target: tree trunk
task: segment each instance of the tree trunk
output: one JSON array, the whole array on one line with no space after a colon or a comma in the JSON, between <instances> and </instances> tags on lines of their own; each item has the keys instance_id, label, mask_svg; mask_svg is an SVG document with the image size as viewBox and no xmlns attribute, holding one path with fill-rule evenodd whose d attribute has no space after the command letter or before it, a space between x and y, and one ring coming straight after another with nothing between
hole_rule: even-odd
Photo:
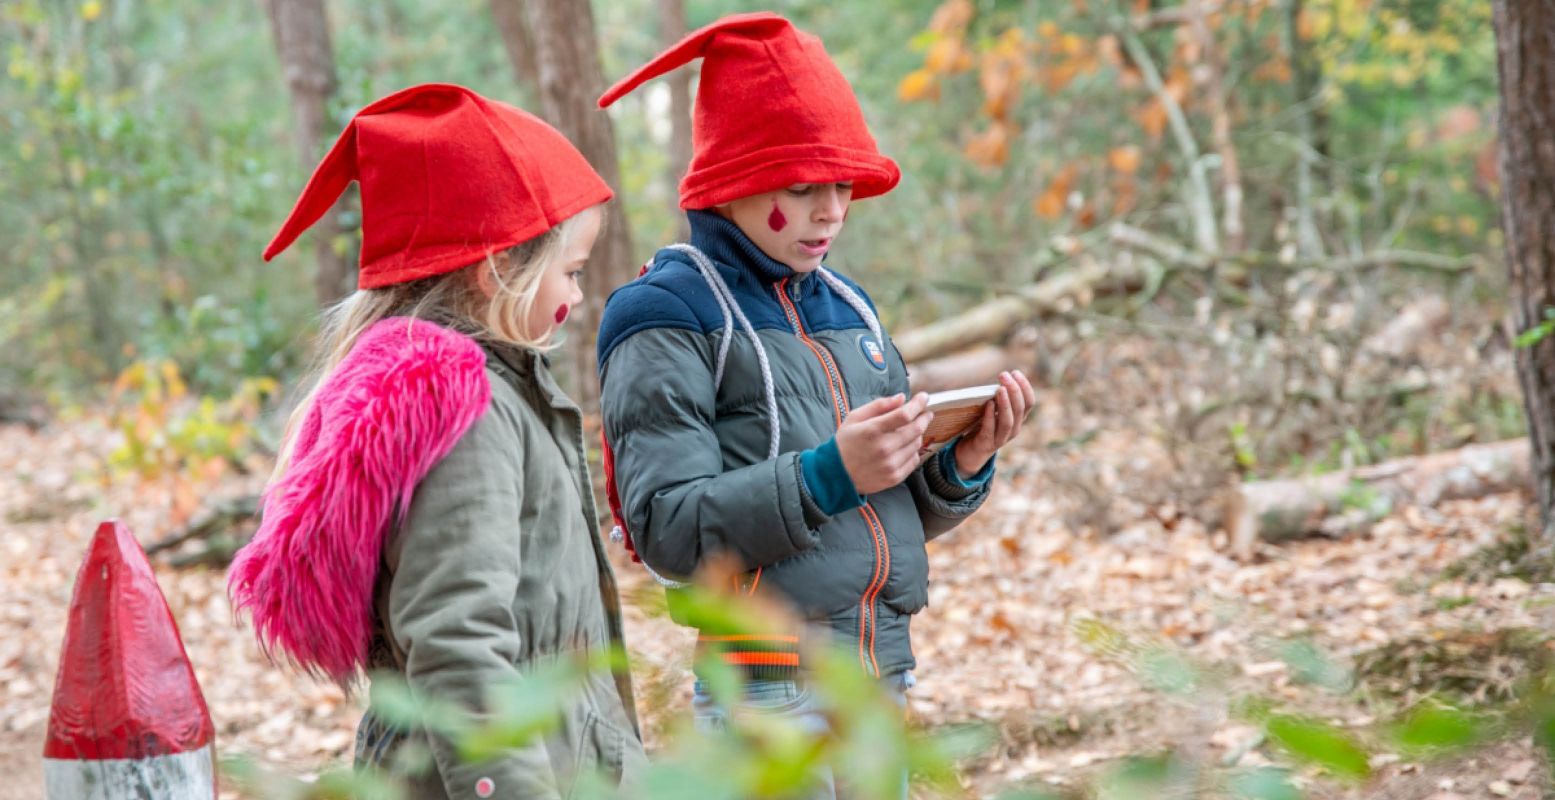
<instances>
[{"instance_id":1,"label":"tree trunk","mask_svg":"<svg viewBox=\"0 0 1555 800\"><path fill-rule=\"evenodd\" d=\"M1161 75L1148 48L1130 26L1121 26L1115 29L1127 55L1139 69L1143 80L1166 112L1168 128L1181 153L1188 174L1186 200L1193 226L1195 248L1205 255L1216 255L1221 250L1220 237L1214 211L1214 203L1200 149L1183 108L1166 88Z\"/></svg>"},{"instance_id":2,"label":"tree trunk","mask_svg":"<svg viewBox=\"0 0 1555 800\"><path fill-rule=\"evenodd\" d=\"M661 79L666 82L670 95L671 131L668 172L671 190L670 197L671 214L678 220L678 238L685 241L689 236L689 222L679 208L678 195L678 183L688 170L693 151L691 86L693 74L689 67L672 71ZM688 33L684 0L658 0L660 40L663 47L669 48Z\"/></svg>"},{"instance_id":3,"label":"tree trunk","mask_svg":"<svg viewBox=\"0 0 1555 800\"><path fill-rule=\"evenodd\" d=\"M1314 219L1314 160L1318 149L1314 133L1315 81L1307 44L1300 35L1300 20L1303 0L1289 0L1284 29L1286 54L1291 70L1292 106L1299 149L1295 190L1296 222L1296 241L1299 255L1304 258L1319 258L1324 252Z\"/></svg>"},{"instance_id":4,"label":"tree trunk","mask_svg":"<svg viewBox=\"0 0 1555 800\"><path fill-rule=\"evenodd\" d=\"M1513 325L1519 334L1544 323L1548 309L1555 308L1555 0L1498 0L1493 4L1499 67L1501 103L1500 131L1502 190L1502 221L1510 282ZM1555 547L1555 391L1555 336L1546 336L1531 346L1516 348L1516 362L1525 401L1533 457L1532 474L1538 500L1546 548Z\"/></svg>"},{"instance_id":5,"label":"tree trunk","mask_svg":"<svg viewBox=\"0 0 1555 800\"><path fill-rule=\"evenodd\" d=\"M594 343L603 304L611 290L635 277L641 264L633 259L628 225L622 204L615 138L610 117L599 110L596 102L604 87L592 10L588 0L551 0L521 3L534 46L538 71L538 91L541 114L577 147L617 193L618 199L608 205L605 226L584 274L584 301L569 329L575 370L573 392L585 410L597 407Z\"/></svg>"},{"instance_id":6,"label":"tree trunk","mask_svg":"<svg viewBox=\"0 0 1555 800\"><path fill-rule=\"evenodd\" d=\"M330 119L329 106L338 86L328 20L322 0L261 0L271 24L277 51L292 103L296 147L302 163L308 168L320 158L326 145L338 132L338 126ZM350 248L338 248L335 241L341 232L340 219L353 206L352 193L346 192L335 204L313 237L318 269L315 278L316 299L320 306L331 304L350 291L353 271L349 258Z\"/></svg>"},{"instance_id":7,"label":"tree trunk","mask_svg":"<svg viewBox=\"0 0 1555 800\"><path fill-rule=\"evenodd\" d=\"M1239 253L1246 246L1243 213L1243 190L1238 153L1233 142L1229 93L1226 88L1224 59L1219 45L1207 19L1216 4L1206 4L1198 0L1188 0L1189 23L1203 50L1202 63L1206 70L1205 86L1209 107L1214 147L1221 160L1219 171L1223 206L1223 247L1227 253Z\"/></svg>"},{"instance_id":8,"label":"tree trunk","mask_svg":"<svg viewBox=\"0 0 1555 800\"><path fill-rule=\"evenodd\" d=\"M527 91L537 92L539 83L539 66L534 46L534 41L521 5L522 0L490 0L490 9L519 84Z\"/></svg>"}]
</instances>

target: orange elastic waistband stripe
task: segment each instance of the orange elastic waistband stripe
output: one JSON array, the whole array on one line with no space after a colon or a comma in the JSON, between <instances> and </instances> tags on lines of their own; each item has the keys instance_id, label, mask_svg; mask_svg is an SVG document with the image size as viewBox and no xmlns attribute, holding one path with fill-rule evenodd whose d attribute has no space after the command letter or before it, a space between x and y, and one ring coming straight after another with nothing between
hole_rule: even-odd
<instances>
[{"instance_id":1,"label":"orange elastic waistband stripe","mask_svg":"<svg viewBox=\"0 0 1555 800\"><path fill-rule=\"evenodd\" d=\"M799 666L799 655L794 652L726 652L722 659L735 666Z\"/></svg>"},{"instance_id":2,"label":"orange elastic waistband stripe","mask_svg":"<svg viewBox=\"0 0 1555 800\"><path fill-rule=\"evenodd\" d=\"M742 652L721 653L723 660L732 665L745 666L776 666L799 667L799 655L795 653Z\"/></svg>"},{"instance_id":3,"label":"orange elastic waistband stripe","mask_svg":"<svg viewBox=\"0 0 1555 800\"><path fill-rule=\"evenodd\" d=\"M699 641L712 642L757 642L764 641L798 643L798 636L754 635L699 635Z\"/></svg>"}]
</instances>

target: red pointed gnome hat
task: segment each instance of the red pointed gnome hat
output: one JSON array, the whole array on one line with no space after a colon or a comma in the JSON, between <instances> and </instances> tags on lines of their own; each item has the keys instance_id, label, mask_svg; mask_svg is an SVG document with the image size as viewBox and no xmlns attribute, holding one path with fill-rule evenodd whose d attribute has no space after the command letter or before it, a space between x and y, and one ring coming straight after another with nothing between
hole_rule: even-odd
<instances>
[{"instance_id":1,"label":"red pointed gnome hat","mask_svg":"<svg viewBox=\"0 0 1555 800\"><path fill-rule=\"evenodd\" d=\"M819 38L795 28L788 20L769 11L728 16L691 34L606 91L598 101L603 109L641 84L700 57L703 61L693 124L694 155L680 187L682 209L699 209L799 183L852 181L854 200L882 194L896 186L901 174L895 162L880 153L849 84L827 54Z\"/></svg>"},{"instance_id":2,"label":"red pointed gnome hat","mask_svg":"<svg viewBox=\"0 0 1555 800\"><path fill-rule=\"evenodd\" d=\"M137 759L195 751L210 743L215 735L212 721L174 620L146 556L128 528L113 519L99 525L77 575L53 697L44 755L48 759L80 760Z\"/></svg>"},{"instance_id":3,"label":"red pointed gnome hat","mask_svg":"<svg viewBox=\"0 0 1555 800\"><path fill-rule=\"evenodd\" d=\"M285 223L263 253L268 262L325 214L353 179L361 184L362 230L359 287L374 288L449 272L539 235L582 210L610 199L612 192L579 151L557 131L534 115L456 85L426 83L387 96L359 110L314 172Z\"/></svg>"}]
</instances>

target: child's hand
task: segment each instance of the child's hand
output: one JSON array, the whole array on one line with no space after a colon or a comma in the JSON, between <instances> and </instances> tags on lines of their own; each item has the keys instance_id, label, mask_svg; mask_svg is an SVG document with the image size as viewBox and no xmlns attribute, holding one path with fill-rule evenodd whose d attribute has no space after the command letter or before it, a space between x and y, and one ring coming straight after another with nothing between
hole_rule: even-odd
<instances>
[{"instance_id":1,"label":"child's hand","mask_svg":"<svg viewBox=\"0 0 1555 800\"><path fill-rule=\"evenodd\" d=\"M1035 404L1035 392L1022 371L1000 373L1000 390L985 406L982 420L974 433L963 438L956 446L955 455L957 471L964 478L978 474L998 450L1018 435L1026 417Z\"/></svg>"},{"instance_id":2,"label":"child's hand","mask_svg":"<svg viewBox=\"0 0 1555 800\"><path fill-rule=\"evenodd\" d=\"M854 409L839 428L835 438L844 465L859 495L867 495L894 487L902 482L917 468L922 437L934 414L925 411L928 400L927 394L920 393L908 401L900 394L878 399Z\"/></svg>"}]
</instances>

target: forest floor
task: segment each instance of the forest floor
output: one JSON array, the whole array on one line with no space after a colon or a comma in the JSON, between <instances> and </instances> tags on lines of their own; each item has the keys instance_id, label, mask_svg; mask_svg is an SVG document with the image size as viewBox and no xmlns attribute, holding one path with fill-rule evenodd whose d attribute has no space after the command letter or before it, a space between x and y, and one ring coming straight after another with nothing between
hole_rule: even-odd
<instances>
[{"instance_id":1,"label":"forest floor","mask_svg":"<svg viewBox=\"0 0 1555 800\"><path fill-rule=\"evenodd\" d=\"M919 685L910 693L910 719L925 728L978 720L996 726L998 746L964 764L964 783L972 797L1022 785L1074 792L1128 754L1174 751L1197 763L1267 764L1277 756L1233 710L1238 699L1255 696L1368 733L1425 695L1440 691L1496 703L1552 654L1546 632L1555 632L1555 584L1526 580L1509 571L1505 558L1526 523L1529 500L1515 494L1400 511L1348 540L1306 540L1262 549L1247 562L1231 558L1216 524L1169 504L1126 503L1103 534L1060 505L1051 481L1077 458L1109 460L1096 474L1124 474L1148 447L1104 433L1080 451L1051 445L1061 433L1038 424L1002 457L989 505L958 530L930 544L933 580L929 607L914 623ZM0 642L0 799L42 797L41 751L74 574L96 523L119 516L146 544L171 531L178 492L160 482L108 476L103 459L113 435L104 422L89 415L34 431L16 425L0 429ZM348 762L360 701L266 663L247 628L232 621L220 570L171 567L158 561L157 572L216 722L220 754L245 754L300 774ZM1447 761L1418 763L1401 754L1373 758L1374 776L1363 784L1346 784L1308 772L1297 772L1307 796L1321 798L1551 797L1550 767L1531 737L1507 739ZM640 569L618 562L628 600L629 646L650 750L689 705L691 632L649 615L632 598L653 588ZM1164 692L1128 653L1162 647L1195 665L1188 685ZM213 501L259 488L258 476L221 476L198 485L198 495ZM1281 657L1304 642L1340 680L1303 682L1299 663ZM1101 484L1112 501L1127 497L1127 486ZM1099 648L1095 630L1116 632Z\"/></svg>"}]
</instances>

